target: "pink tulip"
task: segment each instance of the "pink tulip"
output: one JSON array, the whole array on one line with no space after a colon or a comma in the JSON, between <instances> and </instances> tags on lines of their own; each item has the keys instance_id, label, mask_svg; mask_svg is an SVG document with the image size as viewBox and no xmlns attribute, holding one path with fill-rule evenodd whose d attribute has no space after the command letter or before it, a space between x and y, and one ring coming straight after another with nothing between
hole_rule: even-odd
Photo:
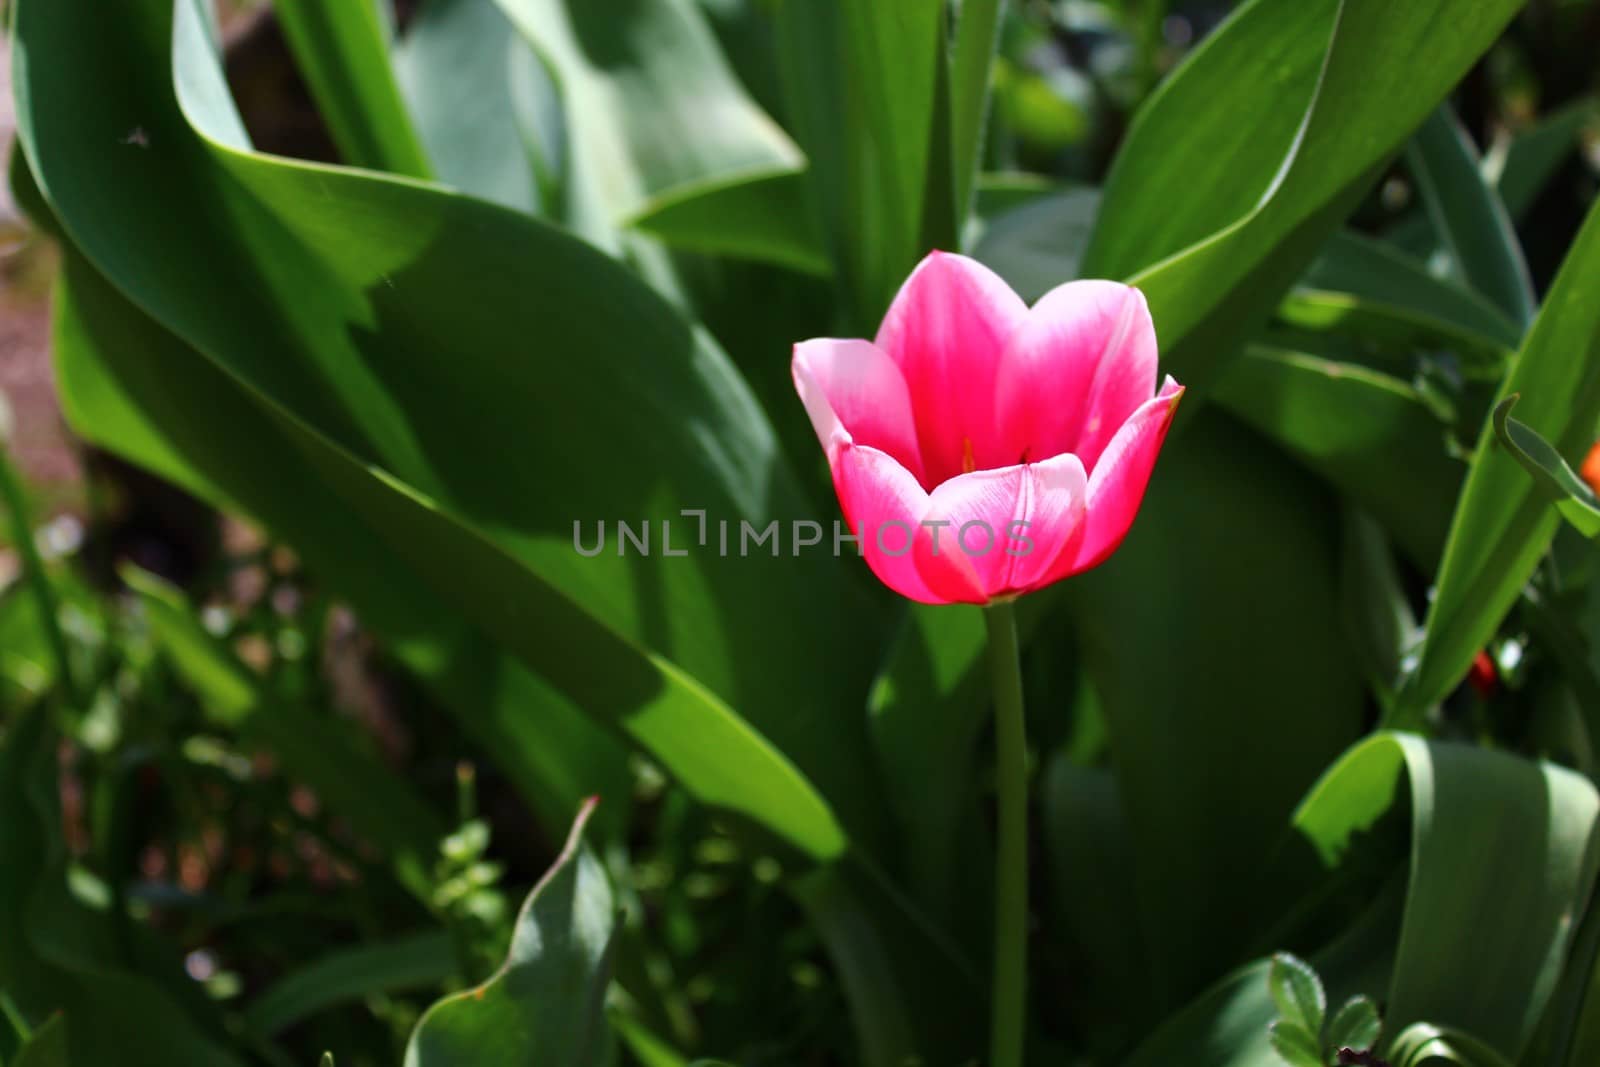
<instances>
[{"instance_id":1,"label":"pink tulip","mask_svg":"<svg viewBox=\"0 0 1600 1067\"><path fill-rule=\"evenodd\" d=\"M792 375L827 457L844 514L873 572L892 589L921 603L984 603L1025 593L1097 566L1114 552L1132 525L1183 389L1169 376L1157 394L1157 343L1146 301L1137 289L1104 280L1062 284L1029 308L998 276L970 258L934 251L916 268L897 295L874 340L815 339L795 345Z\"/></svg>"}]
</instances>

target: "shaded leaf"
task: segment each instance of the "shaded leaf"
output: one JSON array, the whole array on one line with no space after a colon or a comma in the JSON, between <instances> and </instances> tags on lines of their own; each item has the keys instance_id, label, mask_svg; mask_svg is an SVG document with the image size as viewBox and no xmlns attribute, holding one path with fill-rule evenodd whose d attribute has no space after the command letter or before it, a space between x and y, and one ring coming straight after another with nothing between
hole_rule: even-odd
<instances>
[{"instance_id":1,"label":"shaded leaf","mask_svg":"<svg viewBox=\"0 0 1600 1067\"><path fill-rule=\"evenodd\" d=\"M1447 102L1428 116L1408 149L1407 159L1437 233L1461 277L1519 324L1527 324L1533 316L1536 303L1527 269L1509 217L1494 188L1482 177L1477 153L1466 131Z\"/></svg>"},{"instance_id":2,"label":"shaded leaf","mask_svg":"<svg viewBox=\"0 0 1600 1067\"><path fill-rule=\"evenodd\" d=\"M405 1067L446 1067L494 1063L539 1063L559 1067L586 1067L601 1062L608 1037L602 1006L610 975L610 957L616 931L616 906L604 869L582 839L593 801L580 811L567 844L553 866L528 897L516 921L510 953L501 969L483 985L438 1002L421 1018L407 1046Z\"/></svg>"}]
</instances>

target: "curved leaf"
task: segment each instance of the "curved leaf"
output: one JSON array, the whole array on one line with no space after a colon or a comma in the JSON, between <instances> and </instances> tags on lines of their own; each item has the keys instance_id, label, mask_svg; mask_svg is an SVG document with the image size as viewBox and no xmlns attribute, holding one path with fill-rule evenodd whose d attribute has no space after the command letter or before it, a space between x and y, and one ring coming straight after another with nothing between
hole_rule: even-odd
<instances>
[{"instance_id":1,"label":"curved leaf","mask_svg":"<svg viewBox=\"0 0 1600 1067\"><path fill-rule=\"evenodd\" d=\"M1521 396L1513 394L1496 406L1492 414L1493 424L1498 441L1525 469L1554 501L1558 510L1586 537L1600 537L1600 502L1593 491L1571 468L1563 457L1538 433L1509 415Z\"/></svg>"},{"instance_id":2,"label":"curved leaf","mask_svg":"<svg viewBox=\"0 0 1600 1067\"><path fill-rule=\"evenodd\" d=\"M815 856L836 855L843 832L807 780L730 710L715 691L748 708L866 826L873 818L861 747L840 741L861 729L839 696L864 689L863 616L837 562L830 559L582 557L572 549L573 521L682 519L683 507L737 522L806 513L765 421L725 359L622 268L564 234L483 203L415 183L267 158L248 151L193 4L180 0L173 21L158 0L117 8L121 45L86 58L89 68L123 87L112 95L33 57L76 45L86 21L106 18L98 4L26 1L17 9L21 119L30 158L69 235L110 279L177 332L286 432L298 454L412 570L589 712L622 725L707 802L743 811ZM765 624L771 601L811 605L816 624L775 629ZM124 153L115 198L88 178L108 151ZM144 150L101 135L141 114L150 142ZM182 114L161 84L170 26ZM39 123L37 116L63 107L83 116L74 124ZM181 211L213 221L172 230L165 222ZM586 442L583 465L566 461L577 442ZM531 343L537 359L504 355Z\"/></svg>"},{"instance_id":3,"label":"curved leaf","mask_svg":"<svg viewBox=\"0 0 1600 1067\"><path fill-rule=\"evenodd\" d=\"M1492 42L1521 4L1516 0L1469 4L1440 0L1394 5L1381 0L1257 0L1242 7L1143 106L1107 180L1106 200L1084 263L1089 276L1125 277L1146 291L1171 371L1190 386L1201 386L1243 333L1271 307L1375 178L1379 167ZM1189 211L1148 210L1155 205L1184 204Z\"/></svg>"},{"instance_id":4,"label":"curved leaf","mask_svg":"<svg viewBox=\"0 0 1600 1067\"><path fill-rule=\"evenodd\" d=\"M1465 675L1474 655L1488 642L1546 551L1560 520L1537 487L1509 454L1492 446L1492 420L1485 424L1453 521L1427 622L1427 634L1417 666L1402 690L1402 714L1413 721L1447 694ZM1566 456L1591 447L1600 410L1600 305L1592 299L1592 279L1600 274L1600 209L1592 207L1501 389L1498 400L1520 393L1522 421Z\"/></svg>"},{"instance_id":5,"label":"curved leaf","mask_svg":"<svg viewBox=\"0 0 1600 1067\"><path fill-rule=\"evenodd\" d=\"M436 1003L420 1020L406 1048L405 1067L460 1067L488 1063L548 1064L552 1067L587 1067L604 1062L609 1033L604 1014L604 995L610 980L610 958L617 927L616 904L604 869L581 837L593 805L592 801L580 810L565 848L525 902L515 924L510 953L499 971L484 984Z\"/></svg>"},{"instance_id":6,"label":"curved leaf","mask_svg":"<svg viewBox=\"0 0 1600 1067\"><path fill-rule=\"evenodd\" d=\"M1448 103L1429 115L1409 147L1407 157L1433 224L1458 271L1468 283L1521 325L1532 320L1536 303L1531 280L1509 217L1497 193L1482 176L1476 150Z\"/></svg>"}]
</instances>

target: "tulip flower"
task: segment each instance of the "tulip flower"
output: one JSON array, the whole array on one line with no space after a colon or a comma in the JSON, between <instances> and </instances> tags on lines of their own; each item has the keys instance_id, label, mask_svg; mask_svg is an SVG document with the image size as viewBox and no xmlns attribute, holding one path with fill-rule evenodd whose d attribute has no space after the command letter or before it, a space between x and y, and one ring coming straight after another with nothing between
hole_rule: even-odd
<instances>
[{"instance_id":1,"label":"tulip flower","mask_svg":"<svg viewBox=\"0 0 1600 1067\"><path fill-rule=\"evenodd\" d=\"M1134 520L1183 389L1169 377L1156 393L1157 343L1147 304L1138 289L1107 281L1072 281L1051 291L1030 308L992 271L965 256L933 252L916 268L898 293L874 340L816 339L795 345L793 378L826 454L845 519L857 531L868 566L890 589L919 602L984 604L1005 600L1090 569L1113 554Z\"/></svg>"},{"instance_id":2,"label":"tulip flower","mask_svg":"<svg viewBox=\"0 0 1600 1067\"><path fill-rule=\"evenodd\" d=\"M1027 917L1027 764L1019 649L1012 599L1098 565L1116 551L1136 515L1183 389L1169 377L1156 393L1158 347L1148 307L1137 289L1107 281L1078 281L1059 286L1029 308L997 275L965 256L933 252L914 270L893 302L874 340L817 339L796 345L792 365L793 380L827 456L842 509L872 570L890 589L919 602L984 604L994 690L997 814L991 1067L1021 1067L1024 1060Z\"/></svg>"}]
</instances>

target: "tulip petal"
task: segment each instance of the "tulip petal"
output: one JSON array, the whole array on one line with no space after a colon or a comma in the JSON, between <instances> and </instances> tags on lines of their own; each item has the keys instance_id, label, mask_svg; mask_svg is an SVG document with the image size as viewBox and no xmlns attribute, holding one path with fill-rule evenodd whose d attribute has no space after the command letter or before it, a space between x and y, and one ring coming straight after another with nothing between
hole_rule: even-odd
<instances>
[{"instance_id":1,"label":"tulip petal","mask_svg":"<svg viewBox=\"0 0 1600 1067\"><path fill-rule=\"evenodd\" d=\"M1040 582L1060 555L1073 553L1082 534L1088 481L1082 463L1072 454L1063 454L1042 462L963 474L940 485L931 495L922 524L929 536L918 541L918 566L930 590L946 600L983 603L998 596L1025 591Z\"/></svg>"},{"instance_id":2,"label":"tulip petal","mask_svg":"<svg viewBox=\"0 0 1600 1067\"><path fill-rule=\"evenodd\" d=\"M841 448L834 470L836 490L850 531L860 538L860 549L873 573L895 592L926 604L949 603L931 590L917 568L914 545L919 529L918 523L928 506L928 495L912 474L893 457L873 447L847 443Z\"/></svg>"},{"instance_id":3,"label":"tulip petal","mask_svg":"<svg viewBox=\"0 0 1600 1067\"><path fill-rule=\"evenodd\" d=\"M1125 537L1141 505L1151 474L1184 389L1169 375L1159 394L1139 407L1117 431L1090 474L1084 537L1074 553L1065 555L1052 567L1050 582L1096 567L1113 553Z\"/></svg>"},{"instance_id":4,"label":"tulip petal","mask_svg":"<svg viewBox=\"0 0 1600 1067\"><path fill-rule=\"evenodd\" d=\"M1141 292L1123 284L1106 281L1074 281L1053 289L1037 302L1003 354L996 384L996 419L1005 436L1008 462L1073 452L1091 472L1113 436L1139 406L1151 398L1157 379L1157 342L1149 310Z\"/></svg>"},{"instance_id":5,"label":"tulip petal","mask_svg":"<svg viewBox=\"0 0 1600 1067\"><path fill-rule=\"evenodd\" d=\"M931 488L975 466L981 468L1016 463L1016 455L1003 456L993 403L997 364L1009 340L1028 315L1026 304L997 275L972 259L954 254L934 252L924 259L900 289L879 330L875 343L899 365L909 388L925 475L923 485Z\"/></svg>"},{"instance_id":6,"label":"tulip petal","mask_svg":"<svg viewBox=\"0 0 1600 1067\"><path fill-rule=\"evenodd\" d=\"M842 445L851 441L887 452L920 480L922 469L908 388L899 367L880 349L866 340L815 339L795 345L791 368L794 382L832 466Z\"/></svg>"}]
</instances>

